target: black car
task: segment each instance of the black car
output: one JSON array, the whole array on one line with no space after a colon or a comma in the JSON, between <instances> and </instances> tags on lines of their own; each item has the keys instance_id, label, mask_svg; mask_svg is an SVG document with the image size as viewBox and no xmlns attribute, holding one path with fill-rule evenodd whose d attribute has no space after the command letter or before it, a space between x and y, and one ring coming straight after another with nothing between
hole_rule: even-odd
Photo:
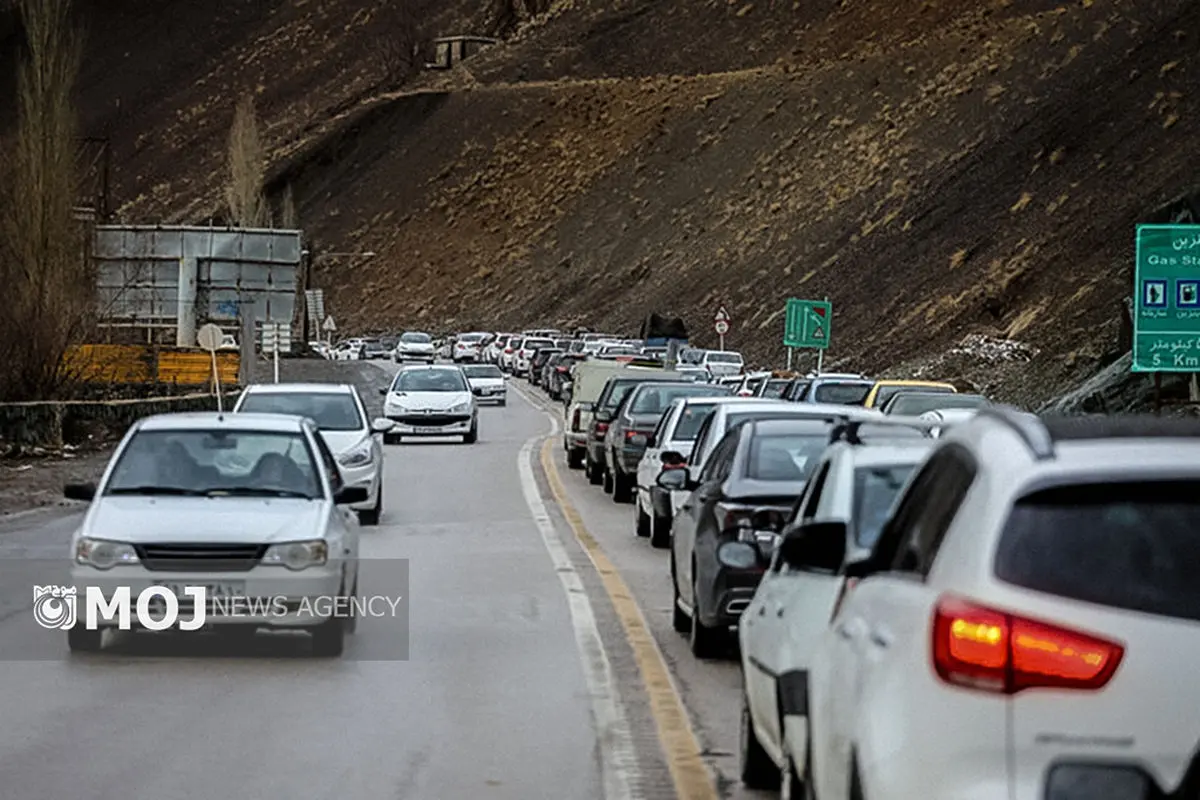
<instances>
[{"instance_id":1,"label":"black car","mask_svg":"<svg viewBox=\"0 0 1200 800\"><path fill-rule=\"evenodd\" d=\"M627 393L640 383L651 381L664 382L685 381L684 375L677 373L651 369L641 373L631 370L609 378L593 406L594 410L588 431L585 460L585 474L592 485L607 484L604 453L606 435L610 424L614 421L617 410Z\"/></svg>"},{"instance_id":2,"label":"black car","mask_svg":"<svg viewBox=\"0 0 1200 800\"><path fill-rule=\"evenodd\" d=\"M604 490L611 495L615 503L632 501L636 483L638 466L662 417L675 399L683 397L706 397L727 396L732 393L732 387L709 384L698 384L686 381L654 382L641 383L627 393L617 410L607 430L604 445Z\"/></svg>"},{"instance_id":3,"label":"black car","mask_svg":"<svg viewBox=\"0 0 1200 800\"><path fill-rule=\"evenodd\" d=\"M530 367L527 377L530 384L536 385L540 385L542 373L543 369L550 357L556 354L564 352L562 349L551 347L544 347L535 351L530 360Z\"/></svg>"},{"instance_id":4,"label":"black car","mask_svg":"<svg viewBox=\"0 0 1200 800\"><path fill-rule=\"evenodd\" d=\"M809 474L829 442L834 420L794 418L749 420L730 429L707 458L699 476L687 468L664 470L657 481L665 489L691 491L672 523L671 569L674 597L674 629L690 633L691 651L699 658L715 657L731 639L729 634L753 596L766 567L765 559L745 560L724 557L723 544L746 541L758 529L778 530L778 522L789 512L803 492ZM773 519L769 524L758 521L765 515Z\"/></svg>"}]
</instances>

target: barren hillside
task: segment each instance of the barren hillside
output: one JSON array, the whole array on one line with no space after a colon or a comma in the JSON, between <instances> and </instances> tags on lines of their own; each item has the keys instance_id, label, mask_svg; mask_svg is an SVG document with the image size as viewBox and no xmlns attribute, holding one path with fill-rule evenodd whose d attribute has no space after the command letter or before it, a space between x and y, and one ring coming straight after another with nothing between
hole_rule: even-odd
<instances>
[{"instance_id":1,"label":"barren hillside","mask_svg":"<svg viewBox=\"0 0 1200 800\"><path fill-rule=\"evenodd\" d=\"M540 320L630 329L650 309L682 313L705 340L712 312L723 302L735 315L730 341L761 361L781 361L781 307L786 296L828 296L835 304L833 359L874 370L944 352L972 331L1016 338L1039 349L1032 367L1006 373L981 362L953 366L1011 395L1037 400L1090 370L1115 347L1118 302L1128 291L1133 225L1154 209L1196 188L1189 157L1198 132L1200 5L1191 0L929 0L925 2L736 0L572 0L450 75L427 75L397 91L377 86L379 18L370 1L211 4L222 16L215 22L179 0L170 4L109 0L110 15L94 37L83 101L89 125L113 130L117 197L127 220L201 220L219 211L221 150L236 95L255 89L273 150L273 189L293 184L305 226L327 250L371 249L381 254L367 263L331 263L319 274L341 326L514 327ZM428 3L432 33L480 32L485 18L477 3Z\"/></svg>"}]
</instances>

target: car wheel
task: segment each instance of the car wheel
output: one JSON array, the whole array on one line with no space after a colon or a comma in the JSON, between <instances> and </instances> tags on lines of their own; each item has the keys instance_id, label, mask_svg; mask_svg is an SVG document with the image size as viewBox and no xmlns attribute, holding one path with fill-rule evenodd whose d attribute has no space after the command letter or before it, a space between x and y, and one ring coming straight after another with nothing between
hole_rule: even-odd
<instances>
[{"instance_id":1,"label":"car wheel","mask_svg":"<svg viewBox=\"0 0 1200 800\"><path fill-rule=\"evenodd\" d=\"M633 482L632 478L624 473L619 467L615 467L613 471L612 483L613 485L612 498L615 503L628 503L632 498Z\"/></svg>"},{"instance_id":2,"label":"car wheel","mask_svg":"<svg viewBox=\"0 0 1200 800\"><path fill-rule=\"evenodd\" d=\"M643 538L651 537L651 517L646 513L641 504L640 500L635 500L635 532L638 537Z\"/></svg>"},{"instance_id":3,"label":"car wheel","mask_svg":"<svg viewBox=\"0 0 1200 800\"><path fill-rule=\"evenodd\" d=\"M699 594L698 579L695 568L693 566L693 604L689 642L690 649L694 657L705 660L715 658L719 651L721 640L720 633L718 629L705 626L699 616L698 602Z\"/></svg>"},{"instance_id":4,"label":"car wheel","mask_svg":"<svg viewBox=\"0 0 1200 800\"><path fill-rule=\"evenodd\" d=\"M317 657L330 658L340 657L344 653L345 638L347 626L345 619L341 617L332 617L313 628L311 632L313 655Z\"/></svg>"},{"instance_id":5,"label":"car wheel","mask_svg":"<svg viewBox=\"0 0 1200 800\"><path fill-rule=\"evenodd\" d=\"M653 514L651 518L650 529L650 542L651 546L657 549L664 549L670 545L670 536L672 520L671 517L666 517Z\"/></svg>"},{"instance_id":6,"label":"car wheel","mask_svg":"<svg viewBox=\"0 0 1200 800\"><path fill-rule=\"evenodd\" d=\"M585 455L585 473L590 485L602 485L604 480L602 469L599 465L589 459Z\"/></svg>"},{"instance_id":7,"label":"car wheel","mask_svg":"<svg viewBox=\"0 0 1200 800\"><path fill-rule=\"evenodd\" d=\"M477 422L472 424L472 426L469 432L463 436L463 442L467 444L472 444L477 442L478 438L478 433Z\"/></svg>"},{"instance_id":8,"label":"car wheel","mask_svg":"<svg viewBox=\"0 0 1200 800\"><path fill-rule=\"evenodd\" d=\"M671 576L673 593L673 614L672 618L673 628L677 633L686 634L690 632L691 626L691 619L682 609L680 603L680 598L678 590L677 575L674 562L674 558L672 554Z\"/></svg>"},{"instance_id":9,"label":"car wheel","mask_svg":"<svg viewBox=\"0 0 1200 800\"><path fill-rule=\"evenodd\" d=\"M601 464L599 468L601 472L602 488L605 494L612 494L614 491L614 481L613 474L605 465Z\"/></svg>"},{"instance_id":10,"label":"car wheel","mask_svg":"<svg viewBox=\"0 0 1200 800\"><path fill-rule=\"evenodd\" d=\"M744 785L752 789L768 790L779 789L781 781L781 770L773 761L762 746L755 733L747 695L743 686L739 741L740 759L740 776Z\"/></svg>"},{"instance_id":11,"label":"car wheel","mask_svg":"<svg viewBox=\"0 0 1200 800\"><path fill-rule=\"evenodd\" d=\"M90 630L77 623L75 627L68 630L68 644L70 652L97 652L101 650L102 646L103 630Z\"/></svg>"},{"instance_id":12,"label":"car wheel","mask_svg":"<svg viewBox=\"0 0 1200 800\"><path fill-rule=\"evenodd\" d=\"M377 493L376 502L372 508L358 511L358 516L360 524L366 526L378 526L381 514L383 495L382 480L382 476L380 476L380 484Z\"/></svg>"},{"instance_id":13,"label":"car wheel","mask_svg":"<svg viewBox=\"0 0 1200 800\"><path fill-rule=\"evenodd\" d=\"M584 453L582 449L576 448L569 448L567 451L567 464L570 469L581 469L584 465Z\"/></svg>"}]
</instances>

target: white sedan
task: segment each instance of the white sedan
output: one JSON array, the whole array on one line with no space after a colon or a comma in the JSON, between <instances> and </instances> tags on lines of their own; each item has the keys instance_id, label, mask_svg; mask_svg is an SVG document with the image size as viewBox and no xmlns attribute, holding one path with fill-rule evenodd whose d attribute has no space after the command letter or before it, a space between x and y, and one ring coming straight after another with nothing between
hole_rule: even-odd
<instances>
[{"instance_id":1,"label":"white sedan","mask_svg":"<svg viewBox=\"0 0 1200 800\"><path fill-rule=\"evenodd\" d=\"M308 417L316 422L323 438L335 455L341 474L347 485L365 487L368 493L367 499L353 507L363 525L378 525L383 506L383 448L378 434L392 427L387 420L379 419L369 423L366 408L357 390L350 384L296 383L292 384L253 384L244 390L234 407L234 412L277 413Z\"/></svg>"}]
</instances>

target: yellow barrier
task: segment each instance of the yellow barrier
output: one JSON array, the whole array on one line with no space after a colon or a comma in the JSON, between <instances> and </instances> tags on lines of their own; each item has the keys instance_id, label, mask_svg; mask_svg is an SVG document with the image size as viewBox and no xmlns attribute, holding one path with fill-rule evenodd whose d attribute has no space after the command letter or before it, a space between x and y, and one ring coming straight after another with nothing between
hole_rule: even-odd
<instances>
[{"instance_id":1,"label":"yellow barrier","mask_svg":"<svg viewBox=\"0 0 1200 800\"><path fill-rule=\"evenodd\" d=\"M87 383L131 384L146 383L162 383L183 386L207 386L212 380L212 356L206 351L191 349L167 348L133 345L88 344L69 348L63 359L63 369L72 379ZM218 371L222 385L236 385L240 364L240 353L236 351L217 351Z\"/></svg>"}]
</instances>

